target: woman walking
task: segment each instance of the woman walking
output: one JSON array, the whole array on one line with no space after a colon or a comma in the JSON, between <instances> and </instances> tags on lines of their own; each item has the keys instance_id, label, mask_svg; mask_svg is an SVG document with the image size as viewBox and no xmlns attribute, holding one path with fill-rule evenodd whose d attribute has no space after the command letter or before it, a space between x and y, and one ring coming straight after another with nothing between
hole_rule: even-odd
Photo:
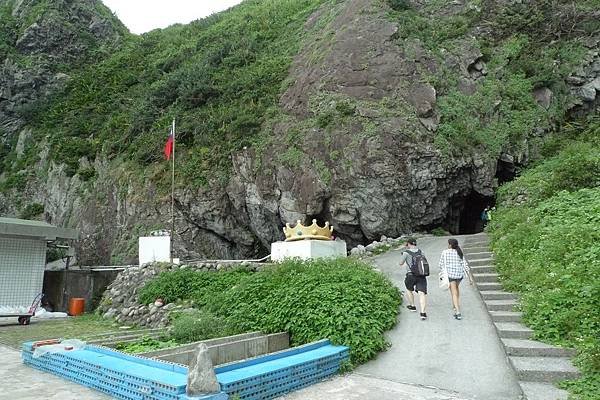
<instances>
[{"instance_id":1,"label":"woman walking","mask_svg":"<svg viewBox=\"0 0 600 400\"><path fill-rule=\"evenodd\" d=\"M462 319L459 300L459 284L466 275L469 279L470 285L473 285L473 281L468 264L460 247L457 240L451 237L448 241L448 248L442 252L439 263L439 266L441 273L446 273L449 281L449 287L452 299L454 318L458 320Z\"/></svg>"}]
</instances>

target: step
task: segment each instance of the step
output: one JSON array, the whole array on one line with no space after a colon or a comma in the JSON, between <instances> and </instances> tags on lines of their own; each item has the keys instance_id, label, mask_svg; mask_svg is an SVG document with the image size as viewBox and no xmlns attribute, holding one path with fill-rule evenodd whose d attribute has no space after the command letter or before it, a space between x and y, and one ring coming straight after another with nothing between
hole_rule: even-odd
<instances>
[{"instance_id":1,"label":"step","mask_svg":"<svg viewBox=\"0 0 600 400\"><path fill-rule=\"evenodd\" d=\"M489 273L475 274L474 272L473 277L476 282L499 282L498 279L498 274L496 273Z\"/></svg>"},{"instance_id":2,"label":"step","mask_svg":"<svg viewBox=\"0 0 600 400\"><path fill-rule=\"evenodd\" d=\"M467 254L468 258L469 261L474 260L490 258L494 258L494 256L492 252L487 251L485 252L471 252Z\"/></svg>"},{"instance_id":3,"label":"step","mask_svg":"<svg viewBox=\"0 0 600 400\"><path fill-rule=\"evenodd\" d=\"M487 265L489 266L480 266L470 267L471 272L474 273L495 273L496 271L496 267L492 265Z\"/></svg>"},{"instance_id":4,"label":"step","mask_svg":"<svg viewBox=\"0 0 600 400\"><path fill-rule=\"evenodd\" d=\"M520 380L534 382L547 382L551 383L569 379L576 379L580 376L580 372L574 367L569 358L563 357L508 357Z\"/></svg>"},{"instance_id":5,"label":"step","mask_svg":"<svg viewBox=\"0 0 600 400\"><path fill-rule=\"evenodd\" d=\"M533 382L519 381L519 384L527 400L567 400L569 393L566 391L555 387L552 383Z\"/></svg>"},{"instance_id":6,"label":"step","mask_svg":"<svg viewBox=\"0 0 600 400\"><path fill-rule=\"evenodd\" d=\"M493 290L502 290L503 288L501 283L497 282L476 282L476 283L478 290L482 291Z\"/></svg>"},{"instance_id":7,"label":"step","mask_svg":"<svg viewBox=\"0 0 600 400\"><path fill-rule=\"evenodd\" d=\"M485 300L515 300L518 298L515 294L501 290L490 290L486 291L480 291L481 296Z\"/></svg>"},{"instance_id":8,"label":"step","mask_svg":"<svg viewBox=\"0 0 600 400\"><path fill-rule=\"evenodd\" d=\"M485 247L489 246L489 240L476 240L472 241L466 241L463 247L467 248L478 247Z\"/></svg>"},{"instance_id":9,"label":"step","mask_svg":"<svg viewBox=\"0 0 600 400\"><path fill-rule=\"evenodd\" d=\"M468 263L470 267L483 266L487 266L494 265L494 259L492 258L484 258L475 260L471 260L467 258Z\"/></svg>"},{"instance_id":10,"label":"step","mask_svg":"<svg viewBox=\"0 0 600 400\"><path fill-rule=\"evenodd\" d=\"M530 339L533 333L531 329L520 323L516 322L493 322L499 335L503 339Z\"/></svg>"},{"instance_id":11,"label":"step","mask_svg":"<svg viewBox=\"0 0 600 400\"><path fill-rule=\"evenodd\" d=\"M488 244L484 245L467 245L461 246L462 249L465 254L469 254L483 252L490 252L491 250Z\"/></svg>"},{"instance_id":12,"label":"step","mask_svg":"<svg viewBox=\"0 0 600 400\"><path fill-rule=\"evenodd\" d=\"M534 357L570 357L575 355L575 350L573 349L558 347L532 340L518 339L512 339L502 338L501 341L503 342L507 355L511 356Z\"/></svg>"},{"instance_id":13,"label":"step","mask_svg":"<svg viewBox=\"0 0 600 400\"><path fill-rule=\"evenodd\" d=\"M515 307L519 305L518 301L514 299L508 300L484 300L486 307L489 311L514 311Z\"/></svg>"},{"instance_id":14,"label":"step","mask_svg":"<svg viewBox=\"0 0 600 400\"><path fill-rule=\"evenodd\" d=\"M521 322L522 318L522 312L508 311L489 311L492 321L497 322Z\"/></svg>"}]
</instances>

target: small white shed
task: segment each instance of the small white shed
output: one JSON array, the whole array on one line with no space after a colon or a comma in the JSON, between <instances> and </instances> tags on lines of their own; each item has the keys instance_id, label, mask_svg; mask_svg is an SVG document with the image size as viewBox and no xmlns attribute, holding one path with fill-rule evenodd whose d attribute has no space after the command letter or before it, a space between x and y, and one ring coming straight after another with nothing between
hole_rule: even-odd
<instances>
[{"instance_id":1,"label":"small white shed","mask_svg":"<svg viewBox=\"0 0 600 400\"><path fill-rule=\"evenodd\" d=\"M18 309L29 307L34 299L42 290L46 256L47 243L59 239L78 239L78 232L72 229L60 228L44 222L9 218L0 218L0 307L5 307Z\"/></svg>"}]
</instances>

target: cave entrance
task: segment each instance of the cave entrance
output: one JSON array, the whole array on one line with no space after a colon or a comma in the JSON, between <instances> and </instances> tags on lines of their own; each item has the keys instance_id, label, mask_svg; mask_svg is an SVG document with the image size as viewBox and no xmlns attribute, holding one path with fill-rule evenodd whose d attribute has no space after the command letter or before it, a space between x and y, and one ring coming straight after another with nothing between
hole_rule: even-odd
<instances>
[{"instance_id":1,"label":"cave entrance","mask_svg":"<svg viewBox=\"0 0 600 400\"><path fill-rule=\"evenodd\" d=\"M486 206L492 207L495 202L495 197L484 196L476 192L472 191L466 196L462 196L456 197L452 200L449 213L446 221L446 225L450 233L455 234L472 234L482 232L484 228L483 222L480 215Z\"/></svg>"},{"instance_id":2,"label":"cave entrance","mask_svg":"<svg viewBox=\"0 0 600 400\"><path fill-rule=\"evenodd\" d=\"M464 199L462 211L460 214L458 234L472 234L482 232L484 228L483 222L481 219L481 213L487 206L492 207L495 201L494 197L489 197L481 195L475 192L472 192Z\"/></svg>"}]
</instances>

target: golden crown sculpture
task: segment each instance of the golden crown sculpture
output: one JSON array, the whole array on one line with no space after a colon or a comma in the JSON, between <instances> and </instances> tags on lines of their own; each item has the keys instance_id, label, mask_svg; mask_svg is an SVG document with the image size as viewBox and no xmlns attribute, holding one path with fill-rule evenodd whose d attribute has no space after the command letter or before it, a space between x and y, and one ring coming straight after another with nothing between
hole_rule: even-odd
<instances>
[{"instance_id":1,"label":"golden crown sculpture","mask_svg":"<svg viewBox=\"0 0 600 400\"><path fill-rule=\"evenodd\" d=\"M307 239L328 240L332 240L333 227L329 226L329 222L325 222L325 226L321 227L317 225L316 219L312 219L312 225L308 226L303 225L300 220L297 220L296 225L292 228L288 222L283 229L283 231L286 237L285 241L294 241Z\"/></svg>"}]
</instances>

